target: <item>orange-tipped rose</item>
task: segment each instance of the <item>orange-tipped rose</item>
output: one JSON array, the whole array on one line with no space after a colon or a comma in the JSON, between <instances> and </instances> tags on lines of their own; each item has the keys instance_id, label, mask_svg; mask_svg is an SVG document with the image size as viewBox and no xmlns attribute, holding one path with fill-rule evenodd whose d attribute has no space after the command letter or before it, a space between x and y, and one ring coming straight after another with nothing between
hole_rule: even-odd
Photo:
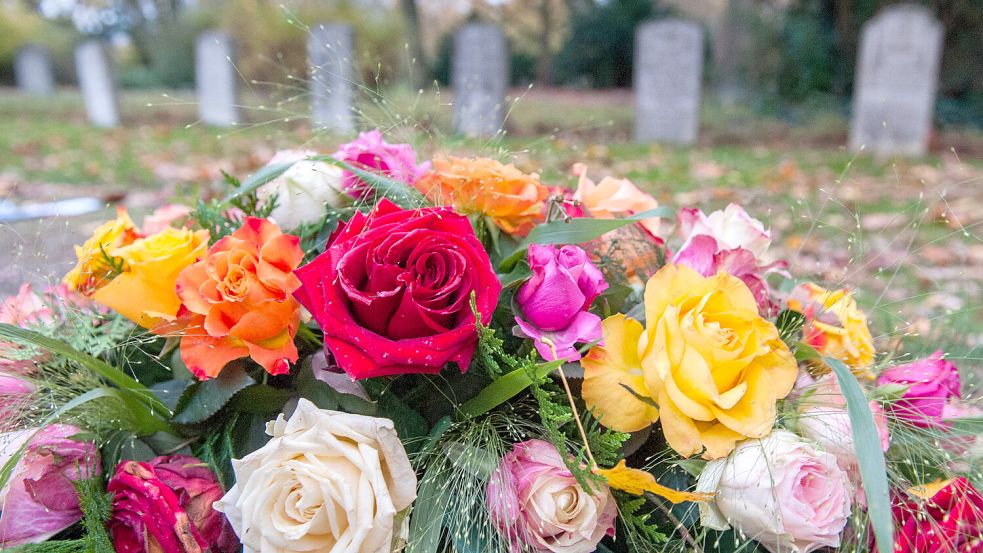
<instances>
[{"instance_id":1,"label":"orange-tipped rose","mask_svg":"<svg viewBox=\"0 0 983 553\"><path fill-rule=\"evenodd\" d=\"M544 203L549 194L548 189L540 183L538 175L522 173L513 164L506 165L489 158L470 159L450 157L451 158L434 160L432 170L416 183L416 187L432 201L440 205L448 205L464 215L481 215L489 217L500 229L509 234L524 235L543 218Z\"/></svg>"},{"instance_id":2,"label":"orange-tipped rose","mask_svg":"<svg viewBox=\"0 0 983 553\"><path fill-rule=\"evenodd\" d=\"M204 259L186 268L177 279L177 293L188 312L180 317L184 325L181 343L181 356L187 367L199 378L205 379L217 376L228 362L248 355L271 374L284 374L299 357L294 342L300 319L300 305L290 294L301 285L293 271L302 261L303 256L298 237L282 233L276 225L268 220L249 217L240 229L215 243L209 250Z\"/></svg>"},{"instance_id":3,"label":"orange-tipped rose","mask_svg":"<svg viewBox=\"0 0 983 553\"><path fill-rule=\"evenodd\" d=\"M204 230L194 231L169 227L158 233L139 239L128 245L112 249L107 253L120 263L123 271L94 292L91 297L97 302L112 309L145 328L152 329L175 319L181 304L175 292L175 283L181 271L205 254L210 233Z\"/></svg>"},{"instance_id":4,"label":"orange-tipped rose","mask_svg":"<svg viewBox=\"0 0 983 553\"><path fill-rule=\"evenodd\" d=\"M107 222L98 227L90 238L81 246L75 246L77 265L64 276L63 281L70 289L89 296L96 290L109 282L114 269L110 261L111 251L117 248L129 245L140 236L136 227L124 208L118 208L116 219Z\"/></svg>"}]
</instances>

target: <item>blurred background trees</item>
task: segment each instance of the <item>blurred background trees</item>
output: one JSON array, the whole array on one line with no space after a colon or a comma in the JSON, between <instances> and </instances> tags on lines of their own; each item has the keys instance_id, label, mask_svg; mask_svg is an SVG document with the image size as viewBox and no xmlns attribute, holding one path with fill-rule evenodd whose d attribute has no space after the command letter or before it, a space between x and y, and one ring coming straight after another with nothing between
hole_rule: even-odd
<instances>
[{"instance_id":1,"label":"blurred background trees","mask_svg":"<svg viewBox=\"0 0 983 553\"><path fill-rule=\"evenodd\" d=\"M897 0L334 0L0 0L0 82L10 82L15 50L27 41L40 42L52 51L59 81L69 83L73 78L71 49L82 36L104 36L117 44L117 62L123 87L172 88L192 86L194 38L205 28L220 26L233 32L239 44L238 68L248 82L260 88L268 83L282 90L302 90L306 76L306 26L323 21L346 21L356 29L361 84L373 89L408 84L419 89L448 83L453 30L469 19L492 21L504 27L511 45L513 84L589 88L630 87L635 27L647 18L676 15L697 20L706 26L708 41L707 79L720 90L735 68L746 91L743 99L759 110L783 111L819 105L842 111L848 110L861 26L882 7ZM983 126L983 73L979 66L983 37L983 0L920 0L934 11L946 29L937 116L939 122Z\"/></svg>"}]
</instances>

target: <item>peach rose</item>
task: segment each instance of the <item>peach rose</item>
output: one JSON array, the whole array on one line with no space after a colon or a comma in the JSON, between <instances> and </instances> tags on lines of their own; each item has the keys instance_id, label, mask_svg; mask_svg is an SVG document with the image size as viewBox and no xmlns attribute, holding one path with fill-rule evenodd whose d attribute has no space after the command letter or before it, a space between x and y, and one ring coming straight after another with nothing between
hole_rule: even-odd
<instances>
[{"instance_id":1,"label":"peach rose","mask_svg":"<svg viewBox=\"0 0 983 553\"><path fill-rule=\"evenodd\" d=\"M627 179L619 179L608 176L596 183L587 176L587 166L581 163L573 164L572 174L579 177L578 185L573 198L581 203L592 218L609 219L625 217L653 209L658 207L658 202L650 195L642 191ZM660 217L652 217L640 221L640 225L653 236L659 238Z\"/></svg>"}]
</instances>

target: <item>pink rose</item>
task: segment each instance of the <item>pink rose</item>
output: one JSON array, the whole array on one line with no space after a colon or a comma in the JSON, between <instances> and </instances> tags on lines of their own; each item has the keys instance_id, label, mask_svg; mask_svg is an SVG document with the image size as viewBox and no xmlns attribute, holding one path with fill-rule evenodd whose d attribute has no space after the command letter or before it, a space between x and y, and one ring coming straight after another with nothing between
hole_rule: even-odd
<instances>
[{"instance_id":1,"label":"pink rose","mask_svg":"<svg viewBox=\"0 0 983 553\"><path fill-rule=\"evenodd\" d=\"M22 377L9 374L0 373L0 429L9 428L12 422L16 420L19 414L29 402L36 388L32 382Z\"/></svg>"},{"instance_id":2,"label":"pink rose","mask_svg":"<svg viewBox=\"0 0 983 553\"><path fill-rule=\"evenodd\" d=\"M416 164L417 155L410 144L391 144L384 141L380 131L373 130L360 133L357 140L341 145L333 157L356 168L378 173L411 186L429 170L430 162ZM344 187L349 194L357 198L364 198L370 190L356 175L346 171L344 178Z\"/></svg>"},{"instance_id":3,"label":"pink rose","mask_svg":"<svg viewBox=\"0 0 983 553\"><path fill-rule=\"evenodd\" d=\"M188 206L177 204L168 204L168 205L158 208L151 214L144 218L141 230L142 234L147 235L151 235L160 232L169 227L178 227L177 223L187 219L193 210Z\"/></svg>"},{"instance_id":4,"label":"pink rose","mask_svg":"<svg viewBox=\"0 0 983 553\"><path fill-rule=\"evenodd\" d=\"M535 552L572 553L591 553L604 536L614 536L617 505L607 486L598 485L591 495L583 489L565 466L560 454L552 444L541 440L529 440L514 445L511 451L504 456L490 478L486 490L486 499L491 519L508 538L514 552L528 550Z\"/></svg>"},{"instance_id":5,"label":"pink rose","mask_svg":"<svg viewBox=\"0 0 983 553\"><path fill-rule=\"evenodd\" d=\"M528 260L533 276L522 285L515 297L520 312L515 318L517 335L534 339L536 349L545 360L559 358L574 362L582 357L574 347L575 343L588 343L602 339L601 317L587 311L593 302L608 286L600 270L591 263L585 251L577 246L567 245L558 249L552 245L531 244L528 249Z\"/></svg>"},{"instance_id":6,"label":"pink rose","mask_svg":"<svg viewBox=\"0 0 983 553\"><path fill-rule=\"evenodd\" d=\"M673 257L673 262L689 266L704 276L711 276L720 271L726 272L742 280L748 287L754 296L760 312L764 316L775 316L781 304L773 299L766 277L769 273L782 271L788 264L783 261L762 265L751 251L740 247L731 249L722 249L717 240L711 236L702 234L687 238L686 245Z\"/></svg>"},{"instance_id":7,"label":"pink rose","mask_svg":"<svg viewBox=\"0 0 983 553\"><path fill-rule=\"evenodd\" d=\"M234 532L223 514L213 509L212 504L220 499L225 493L205 463L196 458L184 455L160 456L147 462L121 461L108 485L108 491L114 494L112 517L108 524L117 553L142 553L146 551L165 553L188 553L206 551L214 553L231 553L238 550L239 544Z\"/></svg>"},{"instance_id":8,"label":"pink rose","mask_svg":"<svg viewBox=\"0 0 983 553\"><path fill-rule=\"evenodd\" d=\"M20 286L18 294L6 297L0 304L0 322L16 326L28 326L41 323L49 323L53 321L53 317L51 309L37 294L33 292L31 284L25 283Z\"/></svg>"},{"instance_id":9,"label":"pink rose","mask_svg":"<svg viewBox=\"0 0 983 553\"><path fill-rule=\"evenodd\" d=\"M931 357L892 367L885 370L880 374L877 380L878 385L893 384L908 386L903 396L892 406L894 414L918 426L925 427L942 424L944 406L951 398L961 398L959 373L955 364L943 358L942 350L935 352Z\"/></svg>"},{"instance_id":10,"label":"pink rose","mask_svg":"<svg viewBox=\"0 0 983 553\"><path fill-rule=\"evenodd\" d=\"M30 429L4 433L0 437L0 467L4 464L30 439L29 445L15 467L7 484L0 492L0 504L3 508L0 518L0 546L8 547L22 544L43 542L80 520L82 515L77 494L73 482L97 476L101 472L98 451L92 442L75 441L69 438L81 432L77 427L55 423L40 430Z\"/></svg>"},{"instance_id":11,"label":"pink rose","mask_svg":"<svg viewBox=\"0 0 983 553\"><path fill-rule=\"evenodd\" d=\"M678 216L678 233L686 241L681 249L686 249L691 239L697 236L708 236L716 240L719 250L741 249L748 250L759 260L765 260L771 241L771 234L760 221L751 217L742 207L736 204L730 204L723 210L715 211L707 215L697 208L682 209Z\"/></svg>"},{"instance_id":12,"label":"pink rose","mask_svg":"<svg viewBox=\"0 0 983 553\"><path fill-rule=\"evenodd\" d=\"M697 491L715 493L713 500L699 505L702 525L718 530L725 530L733 526L739 534L756 540L770 552L806 553L822 547L839 547L841 533L850 517L852 491L846 475L832 454L820 451L790 432L775 429L769 436L759 439L745 440L726 458L712 461L706 465L698 480Z\"/></svg>"},{"instance_id":13,"label":"pink rose","mask_svg":"<svg viewBox=\"0 0 983 553\"><path fill-rule=\"evenodd\" d=\"M798 407L799 415L797 422L798 430L800 435L819 444L823 450L834 455L841 469L845 471L856 488L858 502L866 506L866 498L860 483L859 468L853 435L853 431L846 405L846 401L835 378L831 373L822 377L803 392L803 398ZM880 440L881 449L886 452L889 447L888 419L879 403L870 400L869 407L873 416Z\"/></svg>"}]
</instances>

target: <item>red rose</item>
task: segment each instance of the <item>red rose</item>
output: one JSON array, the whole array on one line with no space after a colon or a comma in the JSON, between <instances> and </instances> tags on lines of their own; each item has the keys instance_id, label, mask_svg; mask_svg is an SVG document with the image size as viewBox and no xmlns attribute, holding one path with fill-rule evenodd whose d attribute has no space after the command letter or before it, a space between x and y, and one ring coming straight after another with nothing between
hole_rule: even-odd
<instances>
[{"instance_id":1,"label":"red rose","mask_svg":"<svg viewBox=\"0 0 983 553\"><path fill-rule=\"evenodd\" d=\"M898 553L952 552L983 553L983 543L979 540L983 532L983 497L966 478L959 477L950 481L924 501L915 501L914 497L896 501L893 507L896 531L894 551Z\"/></svg>"},{"instance_id":2,"label":"red rose","mask_svg":"<svg viewBox=\"0 0 983 553\"><path fill-rule=\"evenodd\" d=\"M147 462L121 461L108 485L108 491L114 495L112 516L108 524L117 553L139 553L147 551L166 553L194 553L208 551L212 553L231 553L239 549L238 540L224 515L212 508L212 504L223 496L223 491L213 474L203 462L193 457L182 455L158 457Z\"/></svg>"},{"instance_id":3,"label":"red rose","mask_svg":"<svg viewBox=\"0 0 983 553\"><path fill-rule=\"evenodd\" d=\"M324 332L325 345L340 366L354 379L409 373L438 373L445 364L453 360L464 372L470 363L477 341L475 318L470 305L472 292L484 325L488 323L497 304L501 287L487 254L477 239L467 218L447 208L402 209L383 199L369 215L358 213L332 236L326 251L311 262L295 271L302 284L293 294L313 316Z\"/></svg>"}]
</instances>

